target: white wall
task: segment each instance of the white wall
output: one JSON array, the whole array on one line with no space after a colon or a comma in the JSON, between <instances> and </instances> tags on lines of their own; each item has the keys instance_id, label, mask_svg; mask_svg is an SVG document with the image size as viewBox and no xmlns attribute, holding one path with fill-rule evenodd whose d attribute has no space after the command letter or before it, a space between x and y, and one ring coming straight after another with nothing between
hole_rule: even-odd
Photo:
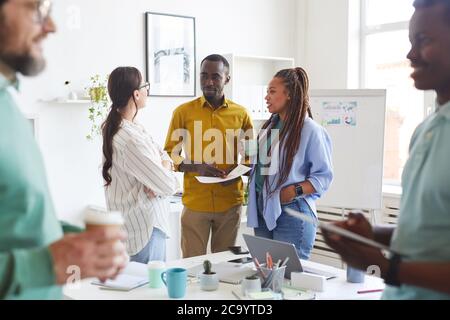
<instances>
[{"instance_id":1,"label":"white wall","mask_svg":"<svg viewBox=\"0 0 450 320\"><path fill-rule=\"evenodd\" d=\"M355 73L359 72L354 67L359 65L358 59L353 50L349 56L349 44L354 48L354 41L358 42L358 34L355 39L354 21L359 19L357 10L358 0L300 0L297 9L299 32L296 36L297 38L297 61L304 66L310 77L310 84L312 89L343 89L351 86L355 86ZM349 73L349 66L352 73ZM352 13L351 17L348 12Z\"/></svg>"},{"instance_id":2,"label":"white wall","mask_svg":"<svg viewBox=\"0 0 450 320\"><path fill-rule=\"evenodd\" d=\"M298 49L295 39L299 34L296 30L296 0L230 0L224 1L192 0L163 0L157 1L137 0L60 0L55 2L53 14L58 26L58 32L47 40L45 47L48 64L46 71L37 78L25 80L22 87L27 102L25 111L39 115L39 140L47 168L50 187L59 217L77 223L85 206L91 204L104 206L103 190L99 167L101 162L101 143L99 139L91 142L84 139L89 129L86 105L56 105L35 103L39 99L51 99L65 94L63 82L68 79L79 92L87 85L90 76L96 74L107 74L120 65L133 65L144 71L144 12L149 11L194 16L196 20L197 67L204 56L211 53L233 53L263 56L275 56L294 57ZM147 108L140 113L139 118L158 142L163 143L172 112L175 107L190 98L150 98ZM310 40L313 45L320 45Z\"/></svg>"}]
</instances>

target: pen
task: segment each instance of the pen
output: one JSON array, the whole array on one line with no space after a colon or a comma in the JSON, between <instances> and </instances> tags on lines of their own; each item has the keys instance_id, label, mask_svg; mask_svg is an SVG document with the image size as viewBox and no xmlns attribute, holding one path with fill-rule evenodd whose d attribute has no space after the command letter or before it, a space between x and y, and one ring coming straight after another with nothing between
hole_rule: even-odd
<instances>
[{"instance_id":1,"label":"pen","mask_svg":"<svg viewBox=\"0 0 450 320\"><path fill-rule=\"evenodd\" d=\"M232 289L232 293L238 300L242 300L240 296L233 290Z\"/></svg>"},{"instance_id":2,"label":"pen","mask_svg":"<svg viewBox=\"0 0 450 320\"><path fill-rule=\"evenodd\" d=\"M289 260L289 257L286 257L282 263L280 267L282 267L286 265Z\"/></svg>"},{"instance_id":3,"label":"pen","mask_svg":"<svg viewBox=\"0 0 450 320\"><path fill-rule=\"evenodd\" d=\"M280 258L275 265L277 268L280 267L281 262L282 262Z\"/></svg>"},{"instance_id":4,"label":"pen","mask_svg":"<svg viewBox=\"0 0 450 320\"><path fill-rule=\"evenodd\" d=\"M373 289L369 290L363 290L357 291L358 294L373 293L377 292L381 292L385 289Z\"/></svg>"},{"instance_id":5,"label":"pen","mask_svg":"<svg viewBox=\"0 0 450 320\"><path fill-rule=\"evenodd\" d=\"M273 267L273 263L272 258L269 252L266 252L266 265L268 269L272 269Z\"/></svg>"},{"instance_id":6,"label":"pen","mask_svg":"<svg viewBox=\"0 0 450 320\"><path fill-rule=\"evenodd\" d=\"M257 258L255 257L253 258L254 262L254 263L258 271L259 271L265 280L266 276L262 269L260 264Z\"/></svg>"}]
</instances>

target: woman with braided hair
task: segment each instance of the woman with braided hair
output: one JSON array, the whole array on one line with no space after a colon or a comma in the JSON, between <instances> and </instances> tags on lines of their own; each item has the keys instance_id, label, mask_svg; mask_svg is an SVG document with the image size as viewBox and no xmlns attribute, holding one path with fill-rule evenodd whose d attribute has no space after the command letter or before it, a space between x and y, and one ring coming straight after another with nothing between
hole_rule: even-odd
<instances>
[{"instance_id":1,"label":"woman with braided hair","mask_svg":"<svg viewBox=\"0 0 450 320\"><path fill-rule=\"evenodd\" d=\"M292 243L296 246L300 258L308 259L314 243L316 230L315 226L287 214L284 209L288 207L306 214L317 219L315 202L329 187L332 180L331 142L327 131L313 120L308 98L309 83L308 76L304 69L298 67L279 71L269 83L266 99L268 110L272 114L270 118L263 126L258 138L258 152L256 164L251 172L249 186L248 226L253 227L256 236Z\"/></svg>"}]
</instances>

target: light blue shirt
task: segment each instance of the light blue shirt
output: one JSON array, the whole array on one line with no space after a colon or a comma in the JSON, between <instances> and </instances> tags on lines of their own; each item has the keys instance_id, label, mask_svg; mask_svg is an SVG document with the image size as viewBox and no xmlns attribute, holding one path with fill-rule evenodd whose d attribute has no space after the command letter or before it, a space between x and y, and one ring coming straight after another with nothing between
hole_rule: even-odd
<instances>
[{"instance_id":1,"label":"light blue shirt","mask_svg":"<svg viewBox=\"0 0 450 320\"><path fill-rule=\"evenodd\" d=\"M304 198L314 213L317 215L315 202L329 187L333 177L331 152L332 154L331 140L325 129L307 116L304 122L299 147L294 157L291 170L285 183L279 188L268 198L268 192L266 183L263 188L264 206L263 215L269 230L275 229L277 225L276 222L282 211L280 201L280 190L285 186L308 180L316 190L316 193L304 196ZM247 225L250 227L258 227L257 208L257 204L254 175L256 170L252 169L249 187L249 202L247 210L248 219ZM275 186L279 176L278 169L276 173L267 177L269 184ZM274 117L272 123L268 128L269 129L276 124L277 118ZM283 155L284 151L281 147L279 154ZM282 160L282 156L280 156L280 164Z\"/></svg>"},{"instance_id":2,"label":"light blue shirt","mask_svg":"<svg viewBox=\"0 0 450 320\"><path fill-rule=\"evenodd\" d=\"M394 233L391 245L393 249L405 256L403 261L450 262L450 140L450 101L442 106L419 126L414 133L410 145L410 155L403 172L402 181L403 194L402 195L398 225ZM450 295L443 293L409 285L403 285L399 287L387 287L383 295L383 299L450 299Z\"/></svg>"}]
</instances>

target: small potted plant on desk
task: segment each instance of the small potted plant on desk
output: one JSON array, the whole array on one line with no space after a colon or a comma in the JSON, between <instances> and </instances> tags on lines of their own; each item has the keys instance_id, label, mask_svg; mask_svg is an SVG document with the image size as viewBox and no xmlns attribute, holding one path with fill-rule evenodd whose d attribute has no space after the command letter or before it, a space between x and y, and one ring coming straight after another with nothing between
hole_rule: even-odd
<instances>
[{"instance_id":1,"label":"small potted plant on desk","mask_svg":"<svg viewBox=\"0 0 450 320\"><path fill-rule=\"evenodd\" d=\"M212 271L212 265L210 261L206 259L203 263L204 271L200 276L200 286L202 290L207 291L212 291L217 290L219 285L219 281L218 277L216 273Z\"/></svg>"}]
</instances>

